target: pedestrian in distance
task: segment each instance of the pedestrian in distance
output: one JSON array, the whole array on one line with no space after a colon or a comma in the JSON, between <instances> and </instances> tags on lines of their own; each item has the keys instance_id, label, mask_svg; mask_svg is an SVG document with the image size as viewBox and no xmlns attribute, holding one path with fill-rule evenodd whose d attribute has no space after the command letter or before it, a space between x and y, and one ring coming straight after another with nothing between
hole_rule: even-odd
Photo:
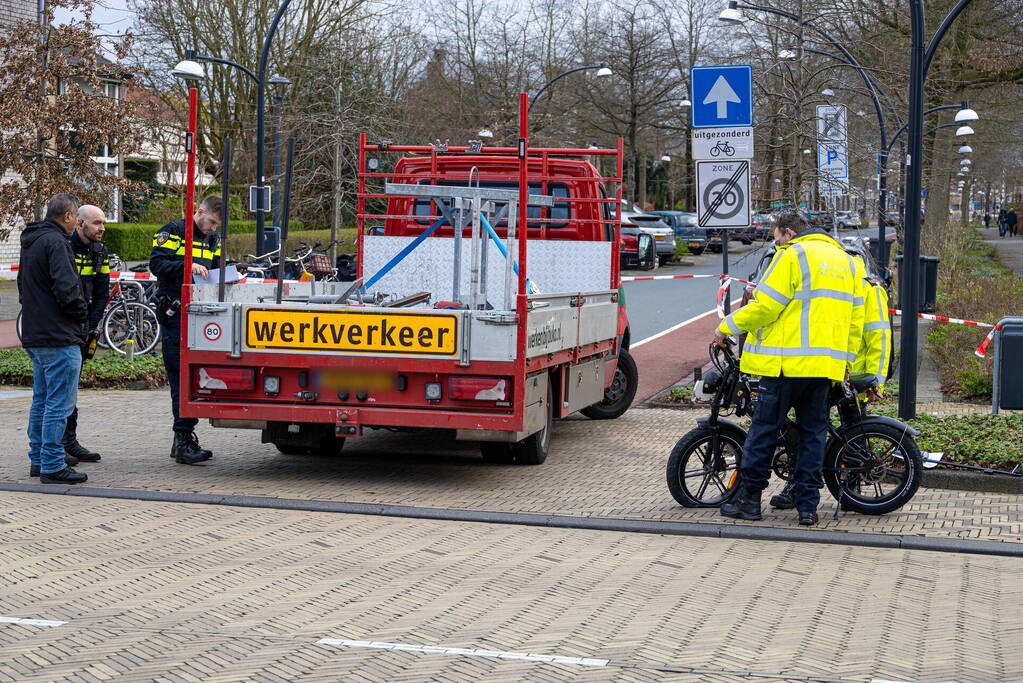
<instances>
[{"instance_id":1,"label":"pedestrian in distance","mask_svg":"<svg viewBox=\"0 0 1023 683\"><path fill-rule=\"evenodd\" d=\"M990 228L990 224L991 218L990 213L986 211L984 214L983 219L982 218L983 222L985 228Z\"/></svg>"},{"instance_id":2,"label":"pedestrian in distance","mask_svg":"<svg viewBox=\"0 0 1023 683\"><path fill-rule=\"evenodd\" d=\"M1006 212L1004 207L999 209L998 218L997 216L998 226L999 237L1004 237L1007 229L1006 216Z\"/></svg>"},{"instance_id":3,"label":"pedestrian in distance","mask_svg":"<svg viewBox=\"0 0 1023 683\"><path fill-rule=\"evenodd\" d=\"M150 271L157 276L156 310L162 331L162 353L171 393L174 436L170 456L180 464L194 465L210 459L213 455L211 451L201 448L194 430L198 422L196 418L181 417L179 408L181 323L180 319L181 291L185 278L184 266L186 249L191 249L192 261L192 272L188 274L190 283L192 274L207 279L209 269L218 267L221 253L216 234L223 204L222 197L214 195L206 198L195 212L192 235L186 235L186 220L179 219L169 222L154 236L150 260Z\"/></svg>"},{"instance_id":4,"label":"pedestrian in distance","mask_svg":"<svg viewBox=\"0 0 1023 683\"><path fill-rule=\"evenodd\" d=\"M1017 214L1015 208L1010 208L1006 215L1006 221L1007 231L1011 236L1015 237L1017 233Z\"/></svg>"},{"instance_id":5,"label":"pedestrian in distance","mask_svg":"<svg viewBox=\"0 0 1023 683\"><path fill-rule=\"evenodd\" d=\"M818 522L819 489L823 486L821 477L832 383L843 381L852 369L861 343L864 315L864 289L854 261L825 230L813 228L799 215L787 214L779 219L773 233L777 251L749 303L723 319L713 341L718 344L727 344L727 337L747 334L740 361L741 372L761 376L757 401L743 450L738 493L720 507L723 516L748 520L761 520L761 496L769 481L771 462L782 426L790 409L794 407L800 443L795 465L794 501L800 525L811 526Z\"/></svg>"},{"instance_id":6,"label":"pedestrian in distance","mask_svg":"<svg viewBox=\"0 0 1023 683\"><path fill-rule=\"evenodd\" d=\"M106 218L103 211L95 205L82 205L78 211L78 225L70 238L76 268L88 308L87 339L82 348L83 363L89 357L91 345L107 304L110 288L109 250L102 244ZM62 442L69 458L82 462L100 462L101 455L82 446L77 439L78 409L76 405L68 418Z\"/></svg>"},{"instance_id":7,"label":"pedestrian in distance","mask_svg":"<svg viewBox=\"0 0 1023 683\"><path fill-rule=\"evenodd\" d=\"M28 421L30 476L38 476L43 484L77 484L87 481L87 475L75 471L67 461L63 440L68 418L77 401L77 387L82 361L81 347L85 343L88 310L68 237L75 229L78 222L79 201L71 194L56 194L48 201L44 220L26 225L21 236L21 252L17 281L22 312L22 344L33 363L33 398Z\"/></svg>"}]
</instances>

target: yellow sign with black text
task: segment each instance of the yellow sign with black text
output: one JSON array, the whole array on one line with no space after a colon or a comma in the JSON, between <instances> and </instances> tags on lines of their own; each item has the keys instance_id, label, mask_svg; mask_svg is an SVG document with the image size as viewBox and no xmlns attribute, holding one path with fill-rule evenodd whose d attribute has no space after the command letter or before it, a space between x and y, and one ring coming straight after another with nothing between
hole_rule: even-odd
<instances>
[{"instance_id":1,"label":"yellow sign with black text","mask_svg":"<svg viewBox=\"0 0 1023 683\"><path fill-rule=\"evenodd\" d=\"M340 311L252 307L245 310L245 348L255 350L308 351L347 353L446 357L457 355L459 315L450 313L398 313L350 310Z\"/></svg>"}]
</instances>

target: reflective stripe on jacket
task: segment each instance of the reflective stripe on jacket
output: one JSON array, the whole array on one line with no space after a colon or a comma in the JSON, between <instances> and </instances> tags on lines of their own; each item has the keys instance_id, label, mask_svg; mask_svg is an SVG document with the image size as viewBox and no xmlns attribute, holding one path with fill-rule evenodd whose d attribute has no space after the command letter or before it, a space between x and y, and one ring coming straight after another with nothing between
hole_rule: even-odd
<instances>
[{"instance_id":1,"label":"reflective stripe on jacket","mask_svg":"<svg viewBox=\"0 0 1023 683\"><path fill-rule=\"evenodd\" d=\"M179 297L184 277L184 259L188 242L184 235L186 228L185 219L178 219L167 224L154 236L150 259L150 270L158 279L158 293ZM219 266L221 250L215 233L204 237L198 230L194 230L191 242L193 264L201 265L211 269Z\"/></svg>"},{"instance_id":2,"label":"reflective stripe on jacket","mask_svg":"<svg viewBox=\"0 0 1023 683\"><path fill-rule=\"evenodd\" d=\"M760 281L750 302L722 320L719 330L727 334L748 333L742 352L740 368L745 373L771 377L815 377L841 381L852 367L861 343L864 308L864 291L862 280L856 277L856 267L851 257L829 236L821 230L811 230L791 240L779 248Z\"/></svg>"},{"instance_id":3,"label":"reflective stripe on jacket","mask_svg":"<svg viewBox=\"0 0 1023 683\"><path fill-rule=\"evenodd\" d=\"M860 259L856 258L858 268L863 269L864 296L865 300L863 334L859 353L851 371L856 376L873 376L882 388L888 377L892 346L892 334L888 309L889 297L885 287L868 279Z\"/></svg>"}]
</instances>

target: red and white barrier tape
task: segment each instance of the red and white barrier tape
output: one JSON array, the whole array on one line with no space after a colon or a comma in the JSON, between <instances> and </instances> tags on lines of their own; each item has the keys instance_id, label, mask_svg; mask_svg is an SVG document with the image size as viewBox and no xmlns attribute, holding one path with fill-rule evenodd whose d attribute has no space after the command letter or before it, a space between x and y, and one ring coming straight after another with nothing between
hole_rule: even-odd
<instances>
[{"instance_id":1,"label":"red and white barrier tape","mask_svg":"<svg viewBox=\"0 0 1023 683\"><path fill-rule=\"evenodd\" d=\"M710 278L719 279L725 276L722 274L686 274L684 275L641 276L629 276L621 277L621 282L658 280L691 279L702 278ZM732 281L748 284L756 284L749 281L728 276Z\"/></svg>"}]
</instances>

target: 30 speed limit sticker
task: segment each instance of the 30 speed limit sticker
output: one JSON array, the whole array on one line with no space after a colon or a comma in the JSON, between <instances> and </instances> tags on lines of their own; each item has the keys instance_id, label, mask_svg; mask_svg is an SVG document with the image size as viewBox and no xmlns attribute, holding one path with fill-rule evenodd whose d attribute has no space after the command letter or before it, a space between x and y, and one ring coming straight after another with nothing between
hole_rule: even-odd
<instances>
[{"instance_id":1,"label":"30 speed limit sticker","mask_svg":"<svg viewBox=\"0 0 1023 683\"><path fill-rule=\"evenodd\" d=\"M216 341L220 339L222 332L222 330L219 324L214 322L209 322L203 328L203 334L205 338L210 341Z\"/></svg>"},{"instance_id":2,"label":"30 speed limit sticker","mask_svg":"<svg viewBox=\"0 0 1023 683\"><path fill-rule=\"evenodd\" d=\"M725 161L701 161L696 161L698 222L699 227L728 228L750 226L750 164L747 160Z\"/></svg>"}]
</instances>

